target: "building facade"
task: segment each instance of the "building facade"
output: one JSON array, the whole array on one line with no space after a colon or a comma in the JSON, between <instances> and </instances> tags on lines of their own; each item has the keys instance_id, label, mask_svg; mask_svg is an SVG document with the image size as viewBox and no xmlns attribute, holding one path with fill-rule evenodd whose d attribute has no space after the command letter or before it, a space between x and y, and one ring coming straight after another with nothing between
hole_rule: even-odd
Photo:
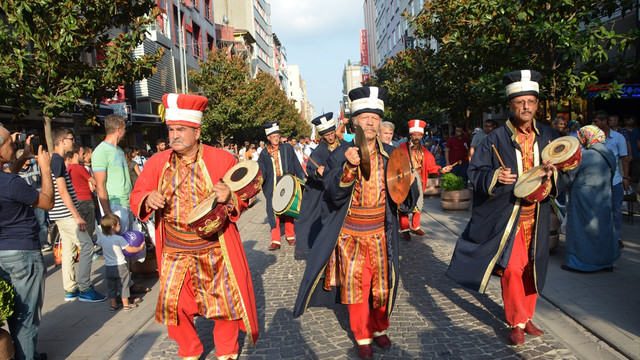
<instances>
[{"instance_id":1,"label":"building facade","mask_svg":"<svg viewBox=\"0 0 640 360\"><path fill-rule=\"evenodd\" d=\"M252 50L250 63L252 76L255 77L259 71L266 72L275 77L274 54L272 30L271 25L271 8L269 2L265 0L215 0L213 3L215 18L215 23L233 28L237 31L247 31L255 41L254 47Z\"/></svg>"}]
</instances>

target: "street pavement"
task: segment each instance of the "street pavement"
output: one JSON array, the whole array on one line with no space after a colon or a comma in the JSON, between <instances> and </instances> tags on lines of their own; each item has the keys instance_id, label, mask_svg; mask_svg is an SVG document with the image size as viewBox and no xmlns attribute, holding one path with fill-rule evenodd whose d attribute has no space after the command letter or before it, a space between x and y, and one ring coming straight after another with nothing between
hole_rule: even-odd
<instances>
[{"instance_id":1,"label":"street pavement","mask_svg":"<svg viewBox=\"0 0 640 360\"><path fill-rule=\"evenodd\" d=\"M640 217L631 225L625 216L623 231L626 246L612 273L578 274L560 270L565 255L562 240L560 247L551 257L546 286L539 300L534 321L547 335L537 338L527 336L526 343L521 347L508 346L508 330L504 322L499 281L492 278L486 294L479 294L462 288L444 276L458 235L463 230L471 211L447 212L441 210L439 198L426 198L421 223L427 234L409 241L401 240L400 282L389 333L394 345L386 353L374 346L376 359L640 359L640 253ZM355 342L349 329L348 314L344 305L337 305L332 308L309 308L299 319L292 318L292 309L305 265L305 261L293 259L294 248L285 243L280 251L267 252L270 236L269 226L266 222L264 198L260 194L257 203L245 212L238 223L253 278L261 338L250 348L246 334L240 333L241 359L357 359ZM167 328L153 321L158 288L157 277L134 277L135 281L152 288L138 308L128 312L110 312L108 302L97 303L63 302L60 268L53 265L53 255L45 254L47 264L46 295L37 350L47 353L50 359L179 359L175 342L167 337ZM196 325L205 349L202 359L215 359L215 348L212 337L213 321L197 317ZM103 258L93 263L92 279L98 292L106 293Z\"/></svg>"}]
</instances>

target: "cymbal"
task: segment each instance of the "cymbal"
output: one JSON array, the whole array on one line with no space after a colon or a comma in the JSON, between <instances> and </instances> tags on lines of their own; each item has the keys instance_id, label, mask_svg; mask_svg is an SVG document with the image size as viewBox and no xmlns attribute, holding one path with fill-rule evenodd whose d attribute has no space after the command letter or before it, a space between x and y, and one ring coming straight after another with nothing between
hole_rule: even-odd
<instances>
[{"instance_id":1,"label":"cymbal","mask_svg":"<svg viewBox=\"0 0 640 360\"><path fill-rule=\"evenodd\" d=\"M411 171L411 167L409 158L407 152L401 148L397 148L392 152L387 165L386 179L387 189L392 200L397 204L403 203L409 193L410 187L414 177Z\"/></svg>"},{"instance_id":2,"label":"cymbal","mask_svg":"<svg viewBox=\"0 0 640 360\"><path fill-rule=\"evenodd\" d=\"M368 181L370 177L371 168L370 161L369 150L365 135L363 129L359 125L355 125L355 145L359 147L359 154L361 158L359 166L364 179Z\"/></svg>"}]
</instances>

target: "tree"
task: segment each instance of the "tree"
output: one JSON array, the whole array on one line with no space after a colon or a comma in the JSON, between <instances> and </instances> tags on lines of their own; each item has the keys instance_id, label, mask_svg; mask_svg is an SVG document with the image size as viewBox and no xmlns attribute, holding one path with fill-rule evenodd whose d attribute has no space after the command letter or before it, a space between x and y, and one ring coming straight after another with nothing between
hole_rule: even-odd
<instances>
[{"instance_id":1,"label":"tree","mask_svg":"<svg viewBox=\"0 0 640 360\"><path fill-rule=\"evenodd\" d=\"M51 121L63 113L73 110L81 99L91 103L84 111L95 115L101 99L114 96L117 87L149 77L155 72L157 63L163 54L161 50L155 53L134 58L132 52L145 39L145 29L159 14L154 0L42 0L36 1L4 0L0 6L0 60L3 65L0 69L0 89L2 97L7 104L24 110L40 109L44 118L45 134L49 150L54 150L51 138ZM96 65L84 60L99 55L103 57Z\"/></svg>"},{"instance_id":2,"label":"tree","mask_svg":"<svg viewBox=\"0 0 640 360\"><path fill-rule=\"evenodd\" d=\"M259 73L254 80L249 75L249 68L244 59L238 55L229 56L227 52L221 50L208 53L206 62L200 62L200 71L190 71L190 78L193 82L209 100L208 109L203 118L202 133L203 139L209 141L217 138L223 146L227 138L232 136L246 140L257 140L263 138L262 124L266 122L279 121L282 131L286 133L293 132L308 133L309 127L303 120L293 104L287 99L286 95L278 86L274 78L266 73Z\"/></svg>"},{"instance_id":3,"label":"tree","mask_svg":"<svg viewBox=\"0 0 640 360\"><path fill-rule=\"evenodd\" d=\"M407 98L406 89L424 89L415 98L416 102L447 111L453 119L466 119L472 114L477 114L505 101L501 78L504 73L519 69L535 69L543 74L541 86L553 118L561 100L586 93L589 85L597 83L599 74L617 74L622 77L637 74L639 67L637 59L627 56L638 37L637 28L625 34L616 34L603 19L618 11L628 11L637 2L629 0L566 0L553 2L538 0L524 2L517 0L438 0L425 3L424 9L410 21L416 26L416 36L428 42L434 39L438 44L437 51L425 48L402 52L377 71L380 85L403 89L399 94L389 92L392 97ZM391 84L399 81L407 81L404 85ZM615 96L616 86L611 86Z\"/></svg>"}]
</instances>

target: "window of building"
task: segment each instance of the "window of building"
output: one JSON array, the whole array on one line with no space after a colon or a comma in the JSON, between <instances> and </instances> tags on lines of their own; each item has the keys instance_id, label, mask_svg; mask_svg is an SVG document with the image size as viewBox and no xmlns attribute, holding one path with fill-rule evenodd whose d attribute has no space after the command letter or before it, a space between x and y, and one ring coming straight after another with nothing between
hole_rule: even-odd
<instances>
[{"instance_id":1,"label":"window of building","mask_svg":"<svg viewBox=\"0 0 640 360\"><path fill-rule=\"evenodd\" d=\"M213 10L211 5L211 1L213 0L204 0L204 15L205 19L212 21L213 21Z\"/></svg>"},{"instance_id":2,"label":"window of building","mask_svg":"<svg viewBox=\"0 0 640 360\"><path fill-rule=\"evenodd\" d=\"M213 37L209 34L207 34L207 49L210 51L214 51L215 47L215 42Z\"/></svg>"},{"instance_id":3,"label":"window of building","mask_svg":"<svg viewBox=\"0 0 640 360\"><path fill-rule=\"evenodd\" d=\"M193 40L192 44L193 48L193 53L194 57L202 58L202 37L201 30L199 25L195 23L193 23Z\"/></svg>"},{"instance_id":4,"label":"window of building","mask_svg":"<svg viewBox=\"0 0 640 360\"><path fill-rule=\"evenodd\" d=\"M184 15L183 11L180 15L180 19L179 21L177 8L174 4L173 9L173 23L174 45L179 46L180 46L180 26L184 21Z\"/></svg>"}]
</instances>

